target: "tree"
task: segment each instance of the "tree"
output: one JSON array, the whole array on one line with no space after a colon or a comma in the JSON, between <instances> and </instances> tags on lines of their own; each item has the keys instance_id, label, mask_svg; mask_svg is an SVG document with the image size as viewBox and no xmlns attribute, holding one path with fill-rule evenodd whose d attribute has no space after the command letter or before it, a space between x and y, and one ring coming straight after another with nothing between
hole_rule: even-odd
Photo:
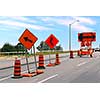
<instances>
[{"instance_id":1,"label":"tree","mask_svg":"<svg viewBox=\"0 0 100 100\"><path fill-rule=\"evenodd\" d=\"M1 52L11 52L15 51L15 47L12 45L8 43L5 43L1 49Z\"/></svg>"},{"instance_id":2,"label":"tree","mask_svg":"<svg viewBox=\"0 0 100 100\"><path fill-rule=\"evenodd\" d=\"M24 54L25 48L21 43L18 43L18 44L14 46L8 43L5 43L1 49L0 50L2 52L17 52L15 51L19 52L23 52Z\"/></svg>"},{"instance_id":3,"label":"tree","mask_svg":"<svg viewBox=\"0 0 100 100\"><path fill-rule=\"evenodd\" d=\"M60 46L62 45L56 46L52 49L50 49L50 47L43 41L41 41L39 46L36 48L40 51L45 50L62 50L64 49Z\"/></svg>"},{"instance_id":4,"label":"tree","mask_svg":"<svg viewBox=\"0 0 100 100\"><path fill-rule=\"evenodd\" d=\"M55 46L55 50L59 50L63 51L63 47L62 49L61 45L57 45L59 46Z\"/></svg>"},{"instance_id":5,"label":"tree","mask_svg":"<svg viewBox=\"0 0 100 100\"><path fill-rule=\"evenodd\" d=\"M40 51L45 50L50 50L49 46L43 41L41 41L39 46L36 48Z\"/></svg>"},{"instance_id":6,"label":"tree","mask_svg":"<svg viewBox=\"0 0 100 100\"><path fill-rule=\"evenodd\" d=\"M15 47L16 51L19 52L24 52L25 51L25 47L20 43L18 43Z\"/></svg>"}]
</instances>

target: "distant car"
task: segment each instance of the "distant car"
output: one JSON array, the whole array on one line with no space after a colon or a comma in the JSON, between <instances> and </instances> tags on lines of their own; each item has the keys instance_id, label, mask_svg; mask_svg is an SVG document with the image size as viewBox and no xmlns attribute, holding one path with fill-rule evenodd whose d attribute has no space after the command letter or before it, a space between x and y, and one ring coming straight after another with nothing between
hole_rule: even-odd
<instances>
[{"instance_id":1,"label":"distant car","mask_svg":"<svg viewBox=\"0 0 100 100\"><path fill-rule=\"evenodd\" d=\"M100 52L100 48L95 48L95 52Z\"/></svg>"}]
</instances>

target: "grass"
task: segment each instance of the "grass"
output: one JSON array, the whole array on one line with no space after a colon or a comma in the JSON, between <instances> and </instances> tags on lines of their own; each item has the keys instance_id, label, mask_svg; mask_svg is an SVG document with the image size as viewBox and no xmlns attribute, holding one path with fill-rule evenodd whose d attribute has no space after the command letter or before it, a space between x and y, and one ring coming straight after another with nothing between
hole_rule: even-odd
<instances>
[{"instance_id":1,"label":"grass","mask_svg":"<svg viewBox=\"0 0 100 100\"><path fill-rule=\"evenodd\" d=\"M46 55L60 53L58 54L69 53L69 51L49 51L51 52L45 51L46 52L42 51L44 52L36 52L36 55L40 55L41 54ZM0 57L15 57L16 56L20 58L20 57L24 57L26 55L21 54L15 55L14 54L12 55L8 54L10 55L6 55L2 54L1 56L0 54ZM28 57L35 55L33 54L28 54ZM74 53L78 51L73 51Z\"/></svg>"}]
</instances>

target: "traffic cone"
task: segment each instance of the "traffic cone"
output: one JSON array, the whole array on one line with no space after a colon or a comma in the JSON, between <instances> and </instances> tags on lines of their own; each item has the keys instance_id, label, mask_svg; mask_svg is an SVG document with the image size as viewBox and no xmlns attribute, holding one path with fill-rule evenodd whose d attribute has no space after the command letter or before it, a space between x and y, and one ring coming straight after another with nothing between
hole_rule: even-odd
<instances>
[{"instance_id":1,"label":"traffic cone","mask_svg":"<svg viewBox=\"0 0 100 100\"><path fill-rule=\"evenodd\" d=\"M59 65L60 64L59 55L57 52L56 57L55 65Z\"/></svg>"},{"instance_id":2,"label":"traffic cone","mask_svg":"<svg viewBox=\"0 0 100 100\"><path fill-rule=\"evenodd\" d=\"M38 69L45 69L44 64L44 58L43 54L40 54L39 57L39 61L38 65L39 63Z\"/></svg>"},{"instance_id":3,"label":"traffic cone","mask_svg":"<svg viewBox=\"0 0 100 100\"><path fill-rule=\"evenodd\" d=\"M16 57L15 59L14 70L14 76L11 78L16 78L14 79L18 78L22 78L21 73L21 64L19 59L18 61Z\"/></svg>"},{"instance_id":4,"label":"traffic cone","mask_svg":"<svg viewBox=\"0 0 100 100\"><path fill-rule=\"evenodd\" d=\"M70 51L70 58L74 58L73 55L73 51Z\"/></svg>"},{"instance_id":5,"label":"traffic cone","mask_svg":"<svg viewBox=\"0 0 100 100\"><path fill-rule=\"evenodd\" d=\"M77 56L81 55L79 53L79 49L77 52Z\"/></svg>"}]
</instances>

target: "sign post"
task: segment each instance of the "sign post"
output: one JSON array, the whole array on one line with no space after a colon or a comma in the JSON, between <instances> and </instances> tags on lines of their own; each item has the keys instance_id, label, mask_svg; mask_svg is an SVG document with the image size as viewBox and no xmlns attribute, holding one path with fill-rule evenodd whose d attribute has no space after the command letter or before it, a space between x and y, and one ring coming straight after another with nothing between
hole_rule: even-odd
<instances>
[{"instance_id":1,"label":"sign post","mask_svg":"<svg viewBox=\"0 0 100 100\"><path fill-rule=\"evenodd\" d=\"M36 71L37 73L37 66L36 57L35 50L35 46L33 46L34 56L35 63Z\"/></svg>"},{"instance_id":2,"label":"sign post","mask_svg":"<svg viewBox=\"0 0 100 100\"><path fill-rule=\"evenodd\" d=\"M30 70L28 61L27 52L27 48L25 51L26 61L28 73L30 73Z\"/></svg>"},{"instance_id":3,"label":"sign post","mask_svg":"<svg viewBox=\"0 0 100 100\"><path fill-rule=\"evenodd\" d=\"M26 53L25 51L26 55L26 60L28 73L30 73L28 61L27 53L27 49L30 50L34 44L38 39L35 35L33 35L27 28L23 33L19 39L20 43L22 43L26 49ZM34 55L35 61L36 64L36 57ZM34 53L35 55L35 50ZM37 66L36 65L36 67L37 67Z\"/></svg>"},{"instance_id":4,"label":"sign post","mask_svg":"<svg viewBox=\"0 0 100 100\"><path fill-rule=\"evenodd\" d=\"M52 33L46 40L45 43L51 48L49 49L53 49L59 41ZM49 65L47 66L52 66L51 62L50 53L49 51Z\"/></svg>"}]
</instances>

